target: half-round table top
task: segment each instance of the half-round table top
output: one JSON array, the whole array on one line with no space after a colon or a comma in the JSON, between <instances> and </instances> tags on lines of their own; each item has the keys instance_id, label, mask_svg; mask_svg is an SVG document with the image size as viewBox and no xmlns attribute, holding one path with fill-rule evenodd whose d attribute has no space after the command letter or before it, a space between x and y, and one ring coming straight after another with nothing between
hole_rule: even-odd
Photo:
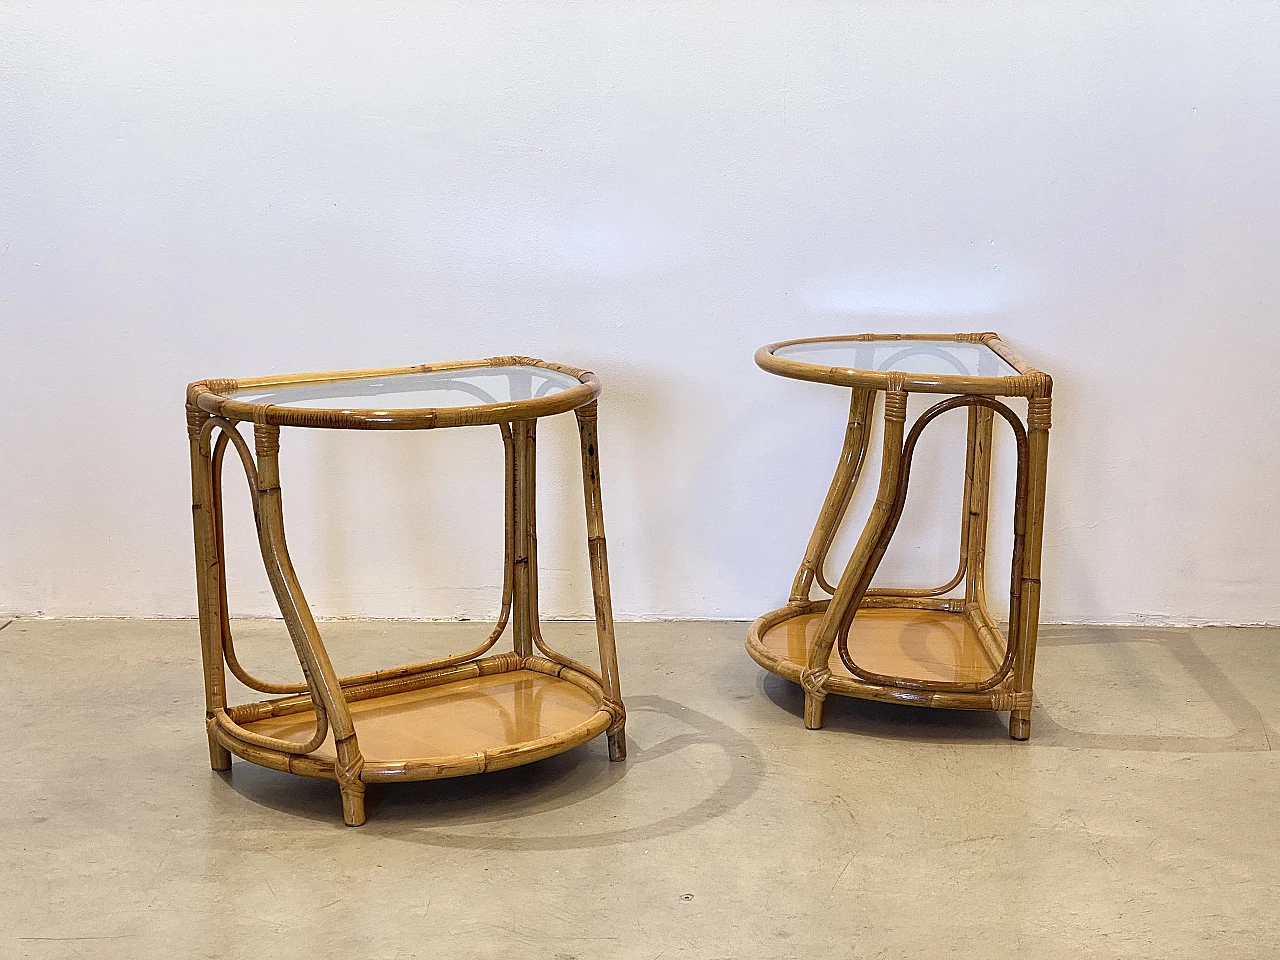
<instances>
[{"instance_id":1,"label":"half-round table top","mask_svg":"<svg viewBox=\"0 0 1280 960\"><path fill-rule=\"evenodd\" d=\"M188 386L188 399L205 411L232 421L260 422L274 425L367 429L420 429L500 423L565 413L592 401L600 393L600 384L592 372L523 357L501 357L484 360L421 365L412 367L299 374L246 379L197 381Z\"/></svg>"},{"instance_id":2,"label":"half-round table top","mask_svg":"<svg viewBox=\"0 0 1280 960\"><path fill-rule=\"evenodd\" d=\"M942 393L1027 396L1046 391L1049 378L1024 362L993 333L941 335L878 335L868 334L790 340L762 346L756 354L757 365L769 372L790 378L856 387Z\"/></svg>"}]
</instances>

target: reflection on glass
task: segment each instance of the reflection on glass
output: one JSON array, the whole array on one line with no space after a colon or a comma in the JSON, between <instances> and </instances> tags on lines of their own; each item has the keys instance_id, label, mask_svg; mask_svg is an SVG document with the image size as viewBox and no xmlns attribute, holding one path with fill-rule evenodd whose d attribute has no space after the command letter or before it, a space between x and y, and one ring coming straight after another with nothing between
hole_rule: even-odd
<instances>
[{"instance_id":1,"label":"reflection on glass","mask_svg":"<svg viewBox=\"0 0 1280 960\"><path fill-rule=\"evenodd\" d=\"M984 343L966 343L942 340L881 340L849 341L845 340L794 344L778 348L774 353L777 357L811 364L881 372L897 372L919 375L956 375L986 377L1007 377L1019 375L1013 367Z\"/></svg>"},{"instance_id":2,"label":"reflection on glass","mask_svg":"<svg viewBox=\"0 0 1280 960\"><path fill-rule=\"evenodd\" d=\"M581 384L573 377L544 367L518 366L487 367L383 376L332 382L275 386L250 389L232 395L238 401L308 408L386 410L457 407L533 399L558 394Z\"/></svg>"}]
</instances>

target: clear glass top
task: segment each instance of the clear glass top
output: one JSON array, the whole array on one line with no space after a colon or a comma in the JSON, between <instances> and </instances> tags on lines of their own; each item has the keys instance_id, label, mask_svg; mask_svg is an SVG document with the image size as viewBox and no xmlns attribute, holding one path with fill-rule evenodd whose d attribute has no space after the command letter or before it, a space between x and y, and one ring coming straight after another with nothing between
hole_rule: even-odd
<instances>
[{"instance_id":1,"label":"clear glass top","mask_svg":"<svg viewBox=\"0 0 1280 960\"><path fill-rule=\"evenodd\" d=\"M570 375L537 366L515 365L511 366L487 366L420 373L410 373L335 381L250 388L232 395L236 401L294 407L351 410L394 410L472 406L535 399L557 394L581 385L580 381Z\"/></svg>"},{"instance_id":2,"label":"clear glass top","mask_svg":"<svg viewBox=\"0 0 1280 960\"><path fill-rule=\"evenodd\" d=\"M916 375L954 375L984 377L1018 377L1018 372L986 344L940 340L839 340L792 344L777 348L773 354L779 358L822 366L840 367L879 372L898 372Z\"/></svg>"}]
</instances>

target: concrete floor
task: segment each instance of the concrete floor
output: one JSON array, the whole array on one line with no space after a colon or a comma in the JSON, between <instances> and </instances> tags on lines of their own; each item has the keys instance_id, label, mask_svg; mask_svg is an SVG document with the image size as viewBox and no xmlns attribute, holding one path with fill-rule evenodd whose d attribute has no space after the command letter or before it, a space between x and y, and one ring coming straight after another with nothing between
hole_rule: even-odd
<instances>
[{"instance_id":1,"label":"concrete floor","mask_svg":"<svg viewBox=\"0 0 1280 960\"><path fill-rule=\"evenodd\" d=\"M608 764L604 739L530 767L460 780L370 788L369 823L358 829L342 827L336 787L236 762L229 776L208 769L195 624L188 622L18 620L0 630L0 798L0 958L268 958L525 957L532 958L1043 957L1273 957L1280 934L1280 758L1280 630L1047 628L1041 643L1032 741L1011 743L1001 715L938 712L831 698L825 731L804 731L798 689L756 667L742 650L744 623L620 624L619 641L632 751L626 764ZM336 663L344 672L458 646L481 629L477 624L334 623L324 625ZM248 622L240 628L242 655L265 675L292 678L280 625ZM547 638L584 659L593 644L586 624L550 624Z\"/></svg>"}]
</instances>

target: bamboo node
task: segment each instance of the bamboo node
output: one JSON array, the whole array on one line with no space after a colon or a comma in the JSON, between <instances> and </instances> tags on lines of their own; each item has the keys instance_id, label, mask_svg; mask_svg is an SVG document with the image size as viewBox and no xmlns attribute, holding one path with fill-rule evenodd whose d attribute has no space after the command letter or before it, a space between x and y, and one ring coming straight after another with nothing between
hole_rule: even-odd
<instances>
[{"instance_id":1,"label":"bamboo node","mask_svg":"<svg viewBox=\"0 0 1280 960\"><path fill-rule=\"evenodd\" d=\"M805 692L817 700L822 700L826 698L825 683L832 675L830 669L826 667L816 670L806 667L801 673L800 682Z\"/></svg>"}]
</instances>

